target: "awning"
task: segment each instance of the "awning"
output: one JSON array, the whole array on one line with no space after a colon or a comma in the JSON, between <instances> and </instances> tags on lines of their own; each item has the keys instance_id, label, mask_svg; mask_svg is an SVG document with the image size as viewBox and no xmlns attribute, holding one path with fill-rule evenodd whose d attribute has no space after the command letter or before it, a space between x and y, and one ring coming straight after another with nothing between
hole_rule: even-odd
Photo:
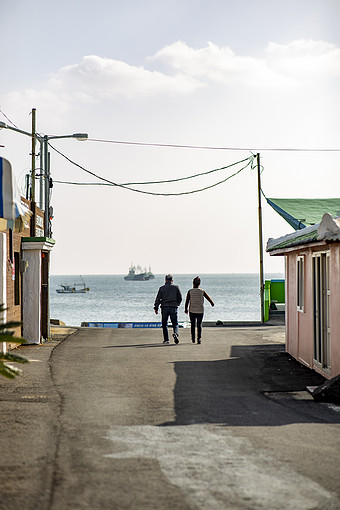
<instances>
[{"instance_id":1,"label":"awning","mask_svg":"<svg viewBox=\"0 0 340 510\"><path fill-rule=\"evenodd\" d=\"M271 198L266 198L268 204L290 224L295 230L299 230L308 226L320 223L324 214L328 213L333 217L340 216L340 198L324 199L293 199Z\"/></svg>"},{"instance_id":2,"label":"awning","mask_svg":"<svg viewBox=\"0 0 340 510\"><path fill-rule=\"evenodd\" d=\"M10 162L4 158L0 157L0 218L7 221L0 222L2 223L2 230L9 228L21 231L24 227L24 223L28 221L31 214L31 211L21 203L20 192L16 183L15 176L14 176Z\"/></svg>"}]
</instances>

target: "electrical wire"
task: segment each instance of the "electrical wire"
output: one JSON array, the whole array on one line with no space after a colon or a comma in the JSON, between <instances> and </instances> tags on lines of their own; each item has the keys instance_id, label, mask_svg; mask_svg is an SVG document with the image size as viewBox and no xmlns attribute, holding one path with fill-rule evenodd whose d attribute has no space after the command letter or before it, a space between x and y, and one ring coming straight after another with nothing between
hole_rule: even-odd
<instances>
[{"instance_id":1,"label":"electrical wire","mask_svg":"<svg viewBox=\"0 0 340 510\"><path fill-rule=\"evenodd\" d=\"M157 143L138 142L126 141L112 140L100 139L88 138L87 141L91 142L95 142L117 144L137 146L145 146L156 147L173 148L213 150L236 151L254 151L258 152L271 151L282 151L305 152L340 152L340 148L272 148L257 148L257 149L246 147L232 147L189 145L188 145Z\"/></svg>"},{"instance_id":2,"label":"electrical wire","mask_svg":"<svg viewBox=\"0 0 340 510\"><path fill-rule=\"evenodd\" d=\"M88 138L87 142L95 142L116 144L142 146L173 148L213 150L238 151L253 151L257 152L272 151L312 152L340 152L340 148L281 148L277 147L272 148L268 147L253 149L255 148L243 147L232 147L196 145L188 145L174 144L158 143L136 142L129 141L113 140L104 139ZM17 127L0 108L0 112L12 125L18 129Z\"/></svg>"},{"instance_id":3,"label":"electrical wire","mask_svg":"<svg viewBox=\"0 0 340 510\"><path fill-rule=\"evenodd\" d=\"M242 163L247 162L244 166L233 174L218 182L202 188L184 192L174 193L165 193L153 192L132 188L127 184L120 184L100 176L73 161L68 157L49 143L49 146L60 155L72 164L89 174L99 179L108 185L114 186L138 193L156 196L179 196L192 194L204 191L220 185L238 174L249 166L253 164L254 157L253 155L245 159L222 168L213 170L185 178L181 178L180 180L185 180L221 170ZM169 181L155 181L151 184L158 184L166 182L173 182L168 180ZM137 185L150 184L152 182L145 182L143 183L133 183ZM59 183L66 183L64 181ZM90 183L86 184L90 186Z\"/></svg>"},{"instance_id":4,"label":"electrical wire","mask_svg":"<svg viewBox=\"0 0 340 510\"><path fill-rule=\"evenodd\" d=\"M6 120L16 128L19 129L9 118L2 110L0 107L0 112L6 119Z\"/></svg>"},{"instance_id":5,"label":"electrical wire","mask_svg":"<svg viewBox=\"0 0 340 510\"><path fill-rule=\"evenodd\" d=\"M155 181L132 182L124 183L118 183L122 186L139 185L164 184L167 183L171 183L183 181L199 177L224 170L244 162L250 159L249 157L244 159L223 167L203 172L188 176L180 178L171 179ZM59 181L55 180L54 182L58 183L80 185L108 185L112 186L116 184L103 183L99 183L85 182L80 183L67 181Z\"/></svg>"},{"instance_id":6,"label":"electrical wire","mask_svg":"<svg viewBox=\"0 0 340 510\"><path fill-rule=\"evenodd\" d=\"M122 185L115 183L111 183L107 180L100 177L97 177L109 182L105 185L117 186L127 190L143 194L151 195L156 196L179 196L193 194L197 193L202 192L215 187L224 183L233 177L237 175L251 164L251 160L249 160L246 165L245 165L240 169L236 172L224 179L211 185L202 188L189 191L185 192L171 193L167 193L151 192L137 189ZM53 181L56 182L58 181Z\"/></svg>"}]
</instances>

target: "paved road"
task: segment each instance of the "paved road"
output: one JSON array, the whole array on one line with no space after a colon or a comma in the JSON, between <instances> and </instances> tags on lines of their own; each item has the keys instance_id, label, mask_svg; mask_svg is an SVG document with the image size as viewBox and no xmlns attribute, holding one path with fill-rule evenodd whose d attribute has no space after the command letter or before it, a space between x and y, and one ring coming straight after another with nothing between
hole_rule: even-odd
<instances>
[{"instance_id":1,"label":"paved road","mask_svg":"<svg viewBox=\"0 0 340 510\"><path fill-rule=\"evenodd\" d=\"M56 341L39 346L20 348L33 362L24 367L25 376L16 381L0 381L0 409L1 413L0 508L10 510L77 510L166 509L197 510L215 509L256 510L333 510L340 509L340 407L315 403L304 390L306 385L317 385L324 379L296 362L284 352L282 327L254 327L250 328L206 328L202 345L191 345L189 330L181 330L180 345L161 345L160 330L101 330L81 329L61 342Z\"/></svg>"}]
</instances>

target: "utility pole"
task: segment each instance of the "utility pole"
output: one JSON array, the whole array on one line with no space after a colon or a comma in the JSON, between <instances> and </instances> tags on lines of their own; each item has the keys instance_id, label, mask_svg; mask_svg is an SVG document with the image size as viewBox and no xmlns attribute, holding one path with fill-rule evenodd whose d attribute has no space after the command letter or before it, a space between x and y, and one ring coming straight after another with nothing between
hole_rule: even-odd
<instances>
[{"instance_id":1,"label":"utility pole","mask_svg":"<svg viewBox=\"0 0 340 510\"><path fill-rule=\"evenodd\" d=\"M36 168L35 164L36 164L35 158L36 158L35 148L36 144L36 110L34 107L32 110L32 149L31 154L32 158L31 181L31 197L30 195L32 216L30 224L30 233L31 237L35 237L36 233L36 201L35 188Z\"/></svg>"},{"instance_id":2,"label":"utility pole","mask_svg":"<svg viewBox=\"0 0 340 510\"><path fill-rule=\"evenodd\" d=\"M263 243L262 220L261 195L261 176L260 155L261 154L257 153L257 163L258 185L258 214L259 236L259 249L260 271L260 286L261 308L261 322L264 323L264 282L263 259Z\"/></svg>"},{"instance_id":3,"label":"utility pole","mask_svg":"<svg viewBox=\"0 0 340 510\"><path fill-rule=\"evenodd\" d=\"M42 211L44 207L44 191L45 187L44 186L45 182L44 169L44 146L42 138L40 136L39 140L40 146L40 170L39 175L40 173L39 182L40 191L39 196L40 200L39 203L39 207Z\"/></svg>"},{"instance_id":4,"label":"utility pole","mask_svg":"<svg viewBox=\"0 0 340 510\"><path fill-rule=\"evenodd\" d=\"M44 214L45 212L44 221L44 233L45 237L50 237L49 228L49 218L50 196L50 170L49 166L50 160L49 161L48 142L48 136L44 135L43 139L44 155L44 165L45 195L45 204L44 202L45 207Z\"/></svg>"},{"instance_id":5,"label":"utility pole","mask_svg":"<svg viewBox=\"0 0 340 510\"><path fill-rule=\"evenodd\" d=\"M36 135L36 110L34 107L32 110L32 153L31 151L32 158L32 162L31 183L31 199L34 203L35 201L35 180L36 172L35 161L36 153L35 155Z\"/></svg>"}]
</instances>

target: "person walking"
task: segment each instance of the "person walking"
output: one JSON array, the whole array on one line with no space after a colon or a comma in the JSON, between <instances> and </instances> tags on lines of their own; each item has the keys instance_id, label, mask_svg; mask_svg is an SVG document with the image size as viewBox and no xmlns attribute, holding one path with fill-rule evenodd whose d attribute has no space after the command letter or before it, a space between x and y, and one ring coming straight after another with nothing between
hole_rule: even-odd
<instances>
[{"instance_id":1,"label":"person walking","mask_svg":"<svg viewBox=\"0 0 340 510\"><path fill-rule=\"evenodd\" d=\"M178 286L173 284L173 277L170 273L165 276L165 284L159 288L154 305L154 310L157 315L158 313L158 308L161 307L162 318L163 344L169 344L168 324L168 318L170 318L173 328L173 336L175 344L179 343L178 311L178 307L182 301L182 295Z\"/></svg>"},{"instance_id":2,"label":"person walking","mask_svg":"<svg viewBox=\"0 0 340 510\"><path fill-rule=\"evenodd\" d=\"M189 314L191 326L191 333L192 343L195 343L195 335L196 323L197 325L197 344L201 344L202 328L202 323L204 312L204 297L210 302L211 306L214 306L214 303L208 294L204 290L199 288L201 281L197 275L193 280L193 288L188 291L187 294L185 304L185 313Z\"/></svg>"}]
</instances>

